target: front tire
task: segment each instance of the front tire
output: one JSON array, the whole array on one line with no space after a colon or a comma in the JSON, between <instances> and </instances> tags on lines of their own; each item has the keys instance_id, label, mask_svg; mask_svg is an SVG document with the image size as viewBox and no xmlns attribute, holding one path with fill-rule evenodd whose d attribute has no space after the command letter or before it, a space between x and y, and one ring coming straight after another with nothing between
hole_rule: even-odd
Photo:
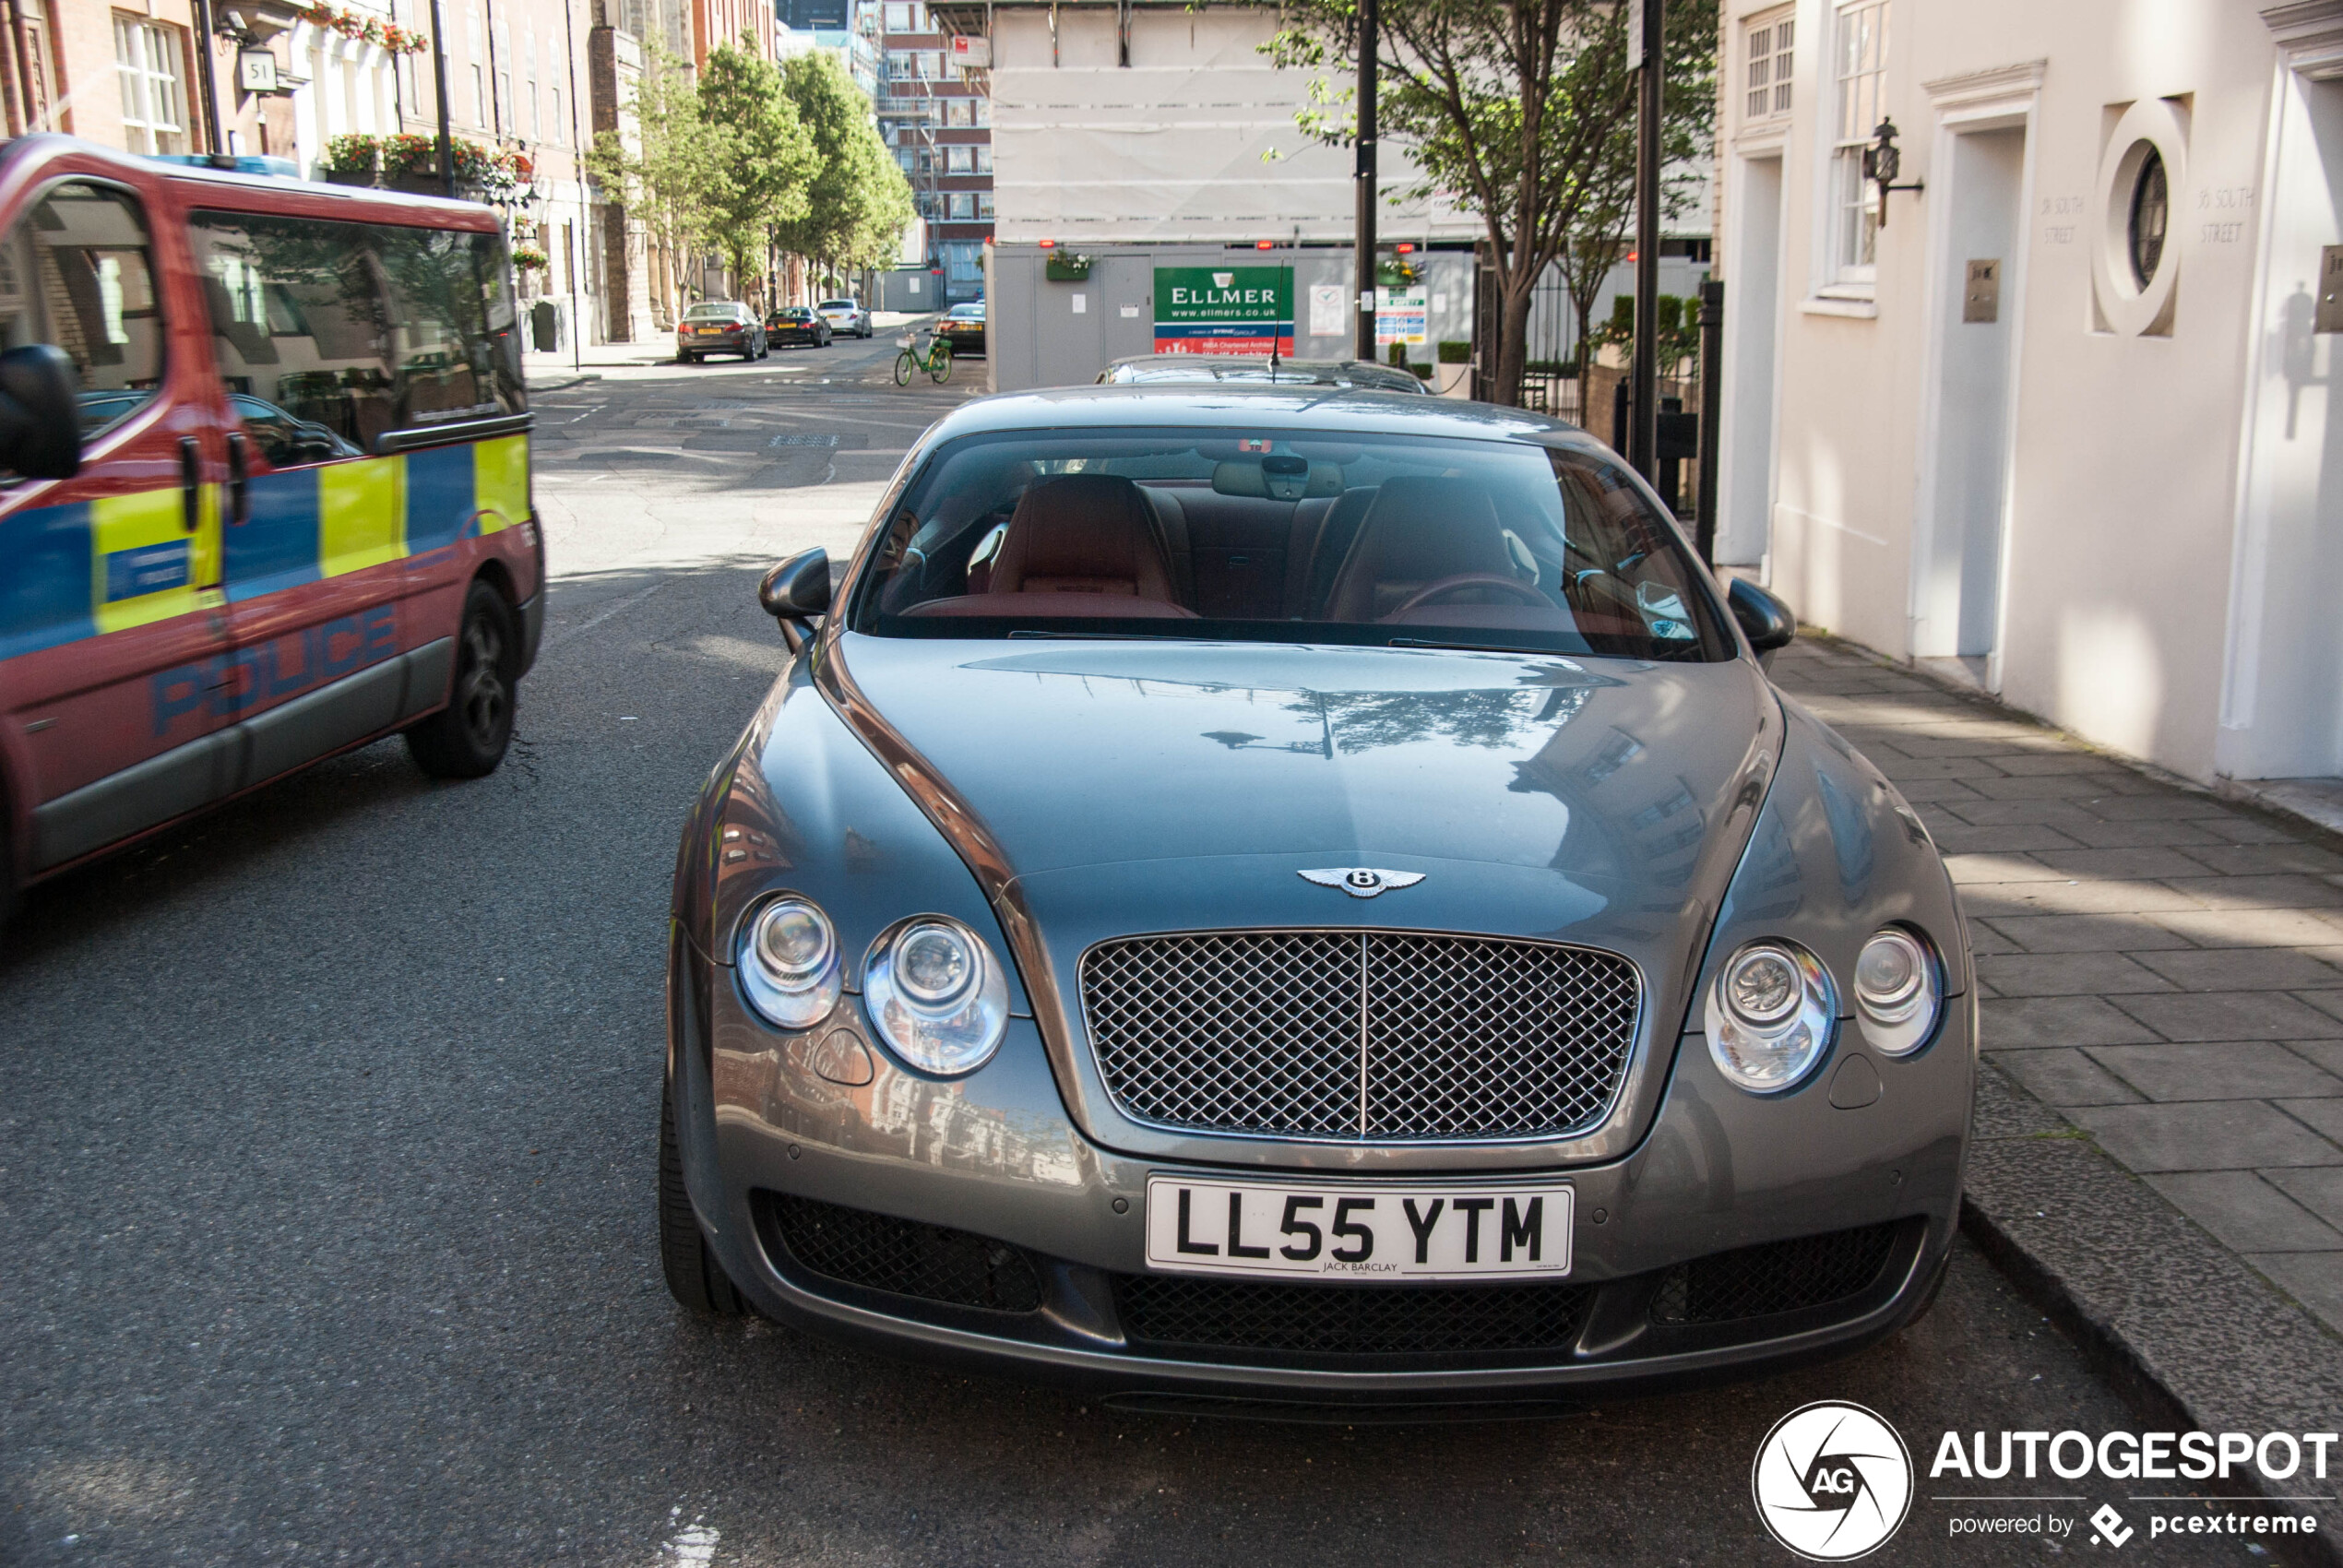
<instances>
[{"instance_id":1,"label":"front tire","mask_svg":"<svg viewBox=\"0 0 2343 1568\"><path fill-rule=\"evenodd\" d=\"M457 640L453 689L447 706L408 730L405 736L412 761L428 776L454 779L482 778L496 770L509 744L515 718L519 663L519 638L514 614L501 594L487 582L475 579L469 588Z\"/></svg>"},{"instance_id":2,"label":"front tire","mask_svg":"<svg viewBox=\"0 0 2343 1568\"><path fill-rule=\"evenodd\" d=\"M684 1178L671 1090L663 1085L661 1099L658 1188L661 1263L668 1289L679 1304L696 1313L714 1318L737 1318L752 1310L711 1251L696 1219Z\"/></svg>"},{"instance_id":3,"label":"front tire","mask_svg":"<svg viewBox=\"0 0 2343 1568\"><path fill-rule=\"evenodd\" d=\"M898 353L894 368L894 382L898 386L907 386L918 366L918 362L911 351L907 349Z\"/></svg>"}]
</instances>

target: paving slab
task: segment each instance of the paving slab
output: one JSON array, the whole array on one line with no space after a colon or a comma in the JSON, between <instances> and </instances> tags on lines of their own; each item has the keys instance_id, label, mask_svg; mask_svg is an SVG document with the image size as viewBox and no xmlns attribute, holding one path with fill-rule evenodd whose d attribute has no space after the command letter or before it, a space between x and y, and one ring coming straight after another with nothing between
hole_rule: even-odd
<instances>
[{"instance_id":1,"label":"paving slab","mask_svg":"<svg viewBox=\"0 0 2343 1568\"><path fill-rule=\"evenodd\" d=\"M2343 1237L2280 1189L2254 1171L2211 1171L2148 1176L2147 1182L2220 1241L2242 1253L2326 1251L2343 1250Z\"/></svg>"},{"instance_id":2,"label":"paving slab","mask_svg":"<svg viewBox=\"0 0 2343 1568\"><path fill-rule=\"evenodd\" d=\"M2152 1100L2174 1101L2343 1096L2343 1081L2279 1042L2245 1041L2094 1047L2087 1054Z\"/></svg>"}]
</instances>

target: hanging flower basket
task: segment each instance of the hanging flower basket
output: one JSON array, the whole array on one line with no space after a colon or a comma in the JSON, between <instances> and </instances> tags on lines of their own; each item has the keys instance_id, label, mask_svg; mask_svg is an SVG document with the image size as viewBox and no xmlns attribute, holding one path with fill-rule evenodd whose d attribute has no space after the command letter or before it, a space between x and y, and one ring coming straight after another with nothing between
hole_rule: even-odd
<instances>
[{"instance_id":1,"label":"hanging flower basket","mask_svg":"<svg viewBox=\"0 0 2343 1568\"><path fill-rule=\"evenodd\" d=\"M419 30L360 12L322 4L295 6L296 14L315 25L362 42L375 44L393 53L420 53L429 47L428 36Z\"/></svg>"}]
</instances>

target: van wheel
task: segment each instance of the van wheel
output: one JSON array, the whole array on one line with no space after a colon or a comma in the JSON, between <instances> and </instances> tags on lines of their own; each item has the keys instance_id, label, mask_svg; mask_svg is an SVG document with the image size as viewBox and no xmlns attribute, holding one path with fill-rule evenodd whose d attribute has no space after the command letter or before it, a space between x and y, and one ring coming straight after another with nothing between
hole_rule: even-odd
<instances>
[{"instance_id":1,"label":"van wheel","mask_svg":"<svg viewBox=\"0 0 2343 1568\"><path fill-rule=\"evenodd\" d=\"M670 1292L681 1305L702 1315L722 1318L744 1316L752 1310L710 1250L692 1207L684 1179L670 1089L663 1086L660 1126L659 1218L662 1267Z\"/></svg>"},{"instance_id":2,"label":"van wheel","mask_svg":"<svg viewBox=\"0 0 2343 1568\"><path fill-rule=\"evenodd\" d=\"M476 579L469 589L456 648L456 670L449 705L405 731L410 755L422 772L436 778L467 778L484 777L497 768L509 742L514 721L518 665L518 641L511 611L494 587Z\"/></svg>"}]
</instances>

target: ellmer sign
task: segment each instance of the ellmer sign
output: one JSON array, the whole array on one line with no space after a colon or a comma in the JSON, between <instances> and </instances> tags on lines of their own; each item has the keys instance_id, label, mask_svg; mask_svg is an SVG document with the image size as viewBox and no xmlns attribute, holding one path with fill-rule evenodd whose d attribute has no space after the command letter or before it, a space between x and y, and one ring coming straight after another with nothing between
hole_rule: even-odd
<instances>
[{"instance_id":1,"label":"ellmer sign","mask_svg":"<svg viewBox=\"0 0 2343 1568\"><path fill-rule=\"evenodd\" d=\"M1181 353L1290 357L1295 350L1292 269L1279 265L1227 267L1155 267L1155 352L1166 354Z\"/></svg>"}]
</instances>

